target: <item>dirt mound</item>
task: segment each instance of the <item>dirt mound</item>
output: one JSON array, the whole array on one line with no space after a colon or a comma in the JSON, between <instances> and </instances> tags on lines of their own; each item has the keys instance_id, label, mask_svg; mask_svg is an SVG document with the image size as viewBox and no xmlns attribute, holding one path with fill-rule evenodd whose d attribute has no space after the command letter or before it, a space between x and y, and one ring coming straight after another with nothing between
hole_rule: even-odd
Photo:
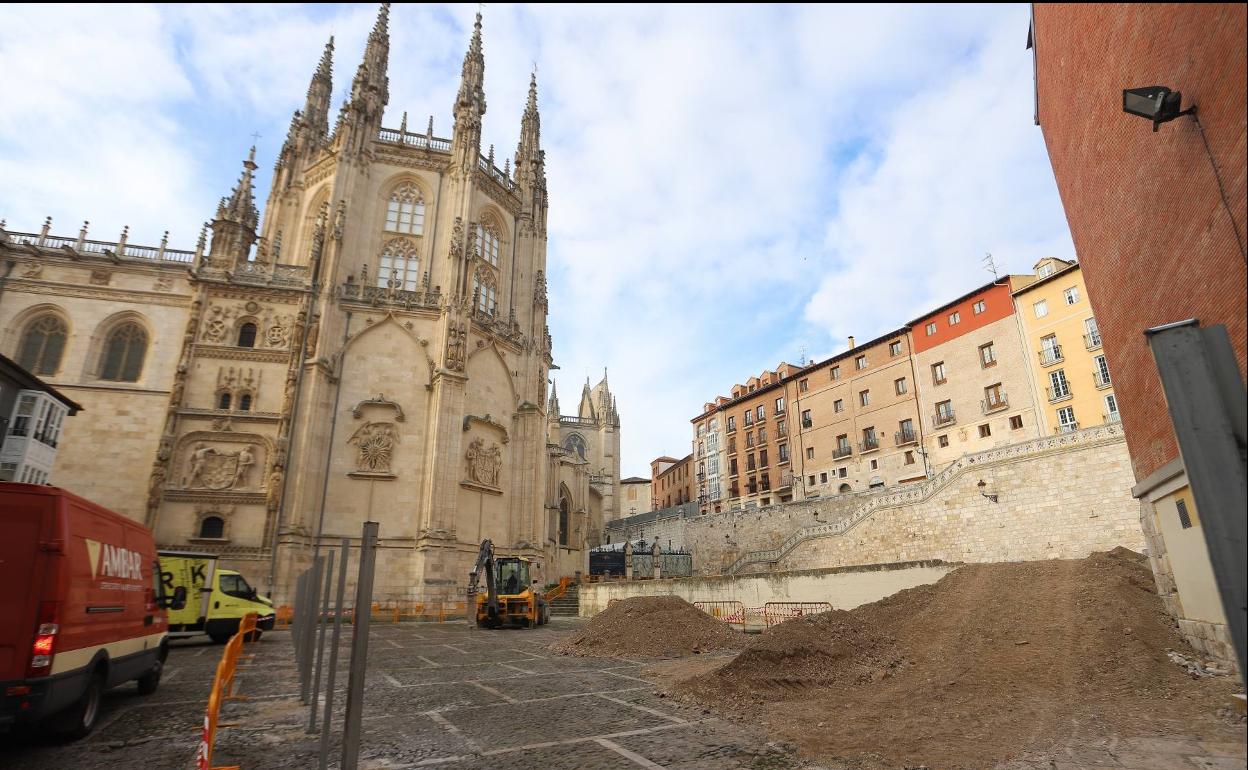
<instances>
[{"instance_id":1,"label":"dirt mound","mask_svg":"<svg viewBox=\"0 0 1248 770\"><path fill-rule=\"evenodd\" d=\"M936 767L983 767L1019 756L1022 751L1074 730L1129 731L1175 719L1190 720L1208 712L1220 687L1210 680L1195 681L1167 659L1166 648L1186 649L1157 597L1145 558L1123 548L1082 559L962 566L937 583L903 591L874 604L787 622L770 630L725 666L677 686L680 692L729 711L749 713L818 756L850 759L880 758L885 766L923 763Z\"/></svg>"},{"instance_id":2,"label":"dirt mound","mask_svg":"<svg viewBox=\"0 0 1248 770\"><path fill-rule=\"evenodd\" d=\"M677 597L637 597L617 601L593 618L581 632L566 641L552 646L553 650L566 654L585 656L630 657L672 657L716 650L739 650L745 645L745 636Z\"/></svg>"},{"instance_id":3,"label":"dirt mound","mask_svg":"<svg viewBox=\"0 0 1248 770\"><path fill-rule=\"evenodd\" d=\"M765 696L780 697L808 688L861 684L883 679L905 664L895 638L880 634L846 611L833 611L789 621L754 639L743 652L712 675L717 686L756 701Z\"/></svg>"}]
</instances>

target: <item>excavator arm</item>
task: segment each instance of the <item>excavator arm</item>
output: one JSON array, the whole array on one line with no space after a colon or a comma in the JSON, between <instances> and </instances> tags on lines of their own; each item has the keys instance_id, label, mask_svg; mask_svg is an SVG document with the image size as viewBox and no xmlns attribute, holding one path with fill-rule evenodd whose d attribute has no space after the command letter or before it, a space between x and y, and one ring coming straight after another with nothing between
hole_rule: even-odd
<instances>
[{"instance_id":1,"label":"excavator arm","mask_svg":"<svg viewBox=\"0 0 1248 770\"><path fill-rule=\"evenodd\" d=\"M499 608L498 593L496 584L494 550L491 540L487 539L482 541L477 559L470 573L468 588L467 606L469 613L475 615L476 609L476 597L479 581L482 572L484 570L487 594L487 612L491 622L498 622L499 616Z\"/></svg>"}]
</instances>

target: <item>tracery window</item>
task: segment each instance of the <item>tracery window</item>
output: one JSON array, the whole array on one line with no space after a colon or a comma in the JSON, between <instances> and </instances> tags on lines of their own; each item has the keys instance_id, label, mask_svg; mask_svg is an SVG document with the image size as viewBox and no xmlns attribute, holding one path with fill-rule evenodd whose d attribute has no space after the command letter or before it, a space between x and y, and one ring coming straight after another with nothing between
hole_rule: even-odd
<instances>
[{"instance_id":1,"label":"tracery window","mask_svg":"<svg viewBox=\"0 0 1248 770\"><path fill-rule=\"evenodd\" d=\"M495 267L499 266L500 244L500 238L496 230L488 225L478 224L478 247L482 258L491 265Z\"/></svg>"},{"instance_id":2,"label":"tracery window","mask_svg":"<svg viewBox=\"0 0 1248 770\"><path fill-rule=\"evenodd\" d=\"M105 343L99 377L104 380L126 382L137 382L141 374L148 342L146 333L136 322L125 322L110 332Z\"/></svg>"},{"instance_id":3,"label":"tracery window","mask_svg":"<svg viewBox=\"0 0 1248 770\"><path fill-rule=\"evenodd\" d=\"M223 518L215 516L208 516L203 519L200 526L199 538L212 539L221 539L224 535L224 522Z\"/></svg>"},{"instance_id":4,"label":"tracery window","mask_svg":"<svg viewBox=\"0 0 1248 770\"><path fill-rule=\"evenodd\" d=\"M66 324L57 316L49 313L40 315L27 325L20 340L17 357L17 364L37 375L54 375L59 369L67 334Z\"/></svg>"},{"instance_id":5,"label":"tracery window","mask_svg":"<svg viewBox=\"0 0 1248 770\"><path fill-rule=\"evenodd\" d=\"M378 288L392 288L411 291L417 289L420 279L419 255L415 242L405 238L394 238L387 243L380 258L377 282Z\"/></svg>"},{"instance_id":6,"label":"tracery window","mask_svg":"<svg viewBox=\"0 0 1248 770\"><path fill-rule=\"evenodd\" d=\"M425 204L418 188L410 183L404 183L394 190L389 199L385 229L388 231L416 235L422 235L425 213Z\"/></svg>"},{"instance_id":7,"label":"tracery window","mask_svg":"<svg viewBox=\"0 0 1248 770\"><path fill-rule=\"evenodd\" d=\"M492 278L479 274L474 279L474 295L476 299L476 308L479 313L492 316L496 314L497 306L497 291Z\"/></svg>"}]
</instances>

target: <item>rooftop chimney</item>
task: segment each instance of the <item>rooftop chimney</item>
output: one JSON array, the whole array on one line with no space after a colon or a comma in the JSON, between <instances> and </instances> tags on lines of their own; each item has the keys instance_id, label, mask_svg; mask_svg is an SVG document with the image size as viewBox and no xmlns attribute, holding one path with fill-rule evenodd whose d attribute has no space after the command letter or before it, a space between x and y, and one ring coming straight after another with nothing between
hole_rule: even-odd
<instances>
[{"instance_id":1,"label":"rooftop chimney","mask_svg":"<svg viewBox=\"0 0 1248 770\"><path fill-rule=\"evenodd\" d=\"M853 349L855 346L855 339L852 335L848 337L848 343L849 349Z\"/></svg>"}]
</instances>

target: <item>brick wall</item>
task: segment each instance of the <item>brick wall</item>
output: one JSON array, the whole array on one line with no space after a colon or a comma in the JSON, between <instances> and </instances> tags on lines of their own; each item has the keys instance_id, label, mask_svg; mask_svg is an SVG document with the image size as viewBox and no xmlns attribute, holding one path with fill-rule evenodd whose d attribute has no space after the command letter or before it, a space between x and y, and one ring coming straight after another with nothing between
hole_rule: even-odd
<instances>
[{"instance_id":1,"label":"brick wall","mask_svg":"<svg viewBox=\"0 0 1248 770\"><path fill-rule=\"evenodd\" d=\"M1146 477L1178 454L1153 358L1142 333L1148 327L1195 317L1204 325L1225 324L1243 376L1245 368L1245 260L1235 232L1244 237L1246 213L1245 174L1246 8L1244 4L1056 4L1035 6L1039 119L1078 255L1103 336L1137 479ZM1164 125L1154 134L1148 121L1121 112L1121 90L1160 84L1182 92L1183 106L1198 105L1200 125L1187 116ZM1230 214L1224 205L1213 166L1220 170ZM1210 153L1201 137L1203 126Z\"/></svg>"}]
</instances>

